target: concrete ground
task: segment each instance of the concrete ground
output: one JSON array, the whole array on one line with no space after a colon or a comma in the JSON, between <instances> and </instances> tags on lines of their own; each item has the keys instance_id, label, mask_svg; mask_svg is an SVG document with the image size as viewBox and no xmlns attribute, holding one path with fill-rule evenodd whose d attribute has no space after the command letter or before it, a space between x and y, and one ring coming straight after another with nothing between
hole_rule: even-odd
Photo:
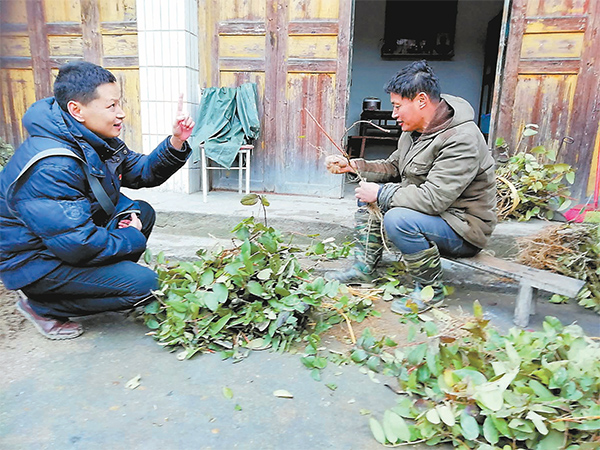
<instances>
[{"instance_id":1,"label":"concrete ground","mask_svg":"<svg viewBox=\"0 0 600 450\"><path fill-rule=\"evenodd\" d=\"M12 314L11 297L7 294L0 299L3 306L3 320L13 320L15 327L0 336L0 448L13 450L64 449L164 450L211 449L372 449L383 448L372 438L368 424L370 414L381 420L384 410L395 405L397 397L385 384L395 386L395 380L379 376L373 381L356 367L327 365L321 383L312 380L297 354L274 354L267 351L255 352L237 364L213 354L201 355L182 362L146 335L147 328L130 314L114 313L82 318L87 333L76 340L60 342L48 341L39 335L29 323ZM126 193L132 197L148 200L158 211L157 225L148 245L154 252L163 251L170 258L193 258L197 248L229 244L229 230L242 219L252 214L259 216L260 208L241 206L237 192L211 192L205 204L201 194L184 195L150 190ZM340 199L319 199L296 196L266 195L271 205L266 209L269 225L294 235L300 242L310 242L309 235L319 233L321 239L333 236L341 243L349 236L354 212L354 202L351 197ZM494 325L504 331L510 329L516 286L481 274L464 274L446 267L446 278L457 287L450 301L449 312L470 311L473 300L479 299ZM597 315L574 304L554 305L539 300L537 315L532 317L531 328L539 329L544 315L558 316L564 323L578 322L589 335L600 336L600 321ZM535 233L548 224L533 222L524 224L503 223L496 229L491 248L499 256L514 254L514 237ZM369 326L390 335L406 332L396 316L389 313L387 303L376 302L384 317L369 320ZM343 346L344 328L324 334L324 346ZM282 388L293 394L293 399L276 398L272 393ZM139 375L139 387L130 390L126 383ZM226 398L222 392L227 386L233 393L233 398ZM338 385L334 391L328 388L327 383Z\"/></svg>"}]
</instances>

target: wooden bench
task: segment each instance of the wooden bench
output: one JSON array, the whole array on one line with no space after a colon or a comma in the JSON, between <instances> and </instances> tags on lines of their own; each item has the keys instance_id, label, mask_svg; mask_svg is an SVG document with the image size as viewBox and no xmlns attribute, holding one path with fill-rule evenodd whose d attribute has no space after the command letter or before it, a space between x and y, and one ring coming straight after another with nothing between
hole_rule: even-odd
<instances>
[{"instance_id":1,"label":"wooden bench","mask_svg":"<svg viewBox=\"0 0 600 450\"><path fill-rule=\"evenodd\" d=\"M514 323L520 327L526 327L529 322L530 315L535 314L535 291L539 289L571 298L575 297L584 285L584 281L543 270L537 269L509 261L497 258L485 253L480 253L474 257L468 258L443 258L458 264L515 280L519 283L519 289L516 301L514 315Z\"/></svg>"}]
</instances>

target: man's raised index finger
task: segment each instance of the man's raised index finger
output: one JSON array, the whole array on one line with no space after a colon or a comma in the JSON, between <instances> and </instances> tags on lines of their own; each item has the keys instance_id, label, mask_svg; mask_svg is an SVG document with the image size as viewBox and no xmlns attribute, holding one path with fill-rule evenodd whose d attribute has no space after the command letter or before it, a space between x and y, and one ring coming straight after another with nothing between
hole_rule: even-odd
<instances>
[{"instance_id":1,"label":"man's raised index finger","mask_svg":"<svg viewBox=\"0 0 600 450\"><path fill-rule=\"evenodd\" d=\"M179 97L178 103L177 116L178 116L182 115L183 111L183 99L184 95L182 92Z\"/></svg>"}]
</instances>

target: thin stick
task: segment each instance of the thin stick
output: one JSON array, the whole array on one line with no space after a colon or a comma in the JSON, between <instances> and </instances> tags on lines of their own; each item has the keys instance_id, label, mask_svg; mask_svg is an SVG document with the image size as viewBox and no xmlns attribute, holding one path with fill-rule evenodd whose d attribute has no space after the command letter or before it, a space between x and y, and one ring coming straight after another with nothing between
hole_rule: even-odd
<instances>
[{"instance_id":1,"label":"thin stick","mask_svg":"<svg viewBox=\"0 0 600 450\"><path fill-rule=\"evenodd\" d=\"M315 123L318 127L330 141L346 158L349 158L348 154L340 147L326 131L313 115L307 110L309 109L304 108L304 110Z\"/></svg>"},{"instance_id":2,"label":"thin stick","mask_svg":"<svg viewBox=\"0 0 600 450\"><path fill-rule=\"evenodd\" d=\"M364 177L361 175L360 171L351 164L351 160L349 154L340 146L335 142L331 136L327 133L323 127L311 113L305 107L304 110L315 123L317 126L325 135L329 140L338 150L345 158L347 161L349 166L352 167L358 177L361 181L365 181Z\"/></svg>"},{"instance_id":3,"label":"thin stick","mask_svg":"<svg viewBox=\"0 0 600 450\"><path fill-rule=\"evenodd\" d=\"M348 316L343 312L338 310L339 314L345 319L350 335L351 340L353 344L356 344L357 341L352 327L351 322Z\"/></svg>"}]
</instances>

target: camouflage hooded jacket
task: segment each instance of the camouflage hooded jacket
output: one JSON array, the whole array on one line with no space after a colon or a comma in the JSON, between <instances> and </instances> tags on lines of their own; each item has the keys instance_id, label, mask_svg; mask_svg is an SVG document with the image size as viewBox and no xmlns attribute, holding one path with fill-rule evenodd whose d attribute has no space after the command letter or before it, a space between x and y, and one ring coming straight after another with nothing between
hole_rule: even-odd
<instances>
[{"instance_id":1,"label":"camouflage hooded jacket","mask_svg":"<svg viewBox=\"0 0 600 450\"><path fill-rule=\"evenodd\" d=\"M485 246L497 222L495 209L496 201L495 166L493 158L479 129L473 120L474 112L468 102L458 97L442 95L443 100L440 104L447 113L447 119L434 125L435 118L425 132L420 136L414 132L403 132L399 139L397 150L384 160L368 161L361 159L355 160L359 171L366 180L383 184L378 193L378 203L383 212L395 207L405 207L427 214L440 216L465 240L479 248Z\"/></svg>"}]
</instances>

